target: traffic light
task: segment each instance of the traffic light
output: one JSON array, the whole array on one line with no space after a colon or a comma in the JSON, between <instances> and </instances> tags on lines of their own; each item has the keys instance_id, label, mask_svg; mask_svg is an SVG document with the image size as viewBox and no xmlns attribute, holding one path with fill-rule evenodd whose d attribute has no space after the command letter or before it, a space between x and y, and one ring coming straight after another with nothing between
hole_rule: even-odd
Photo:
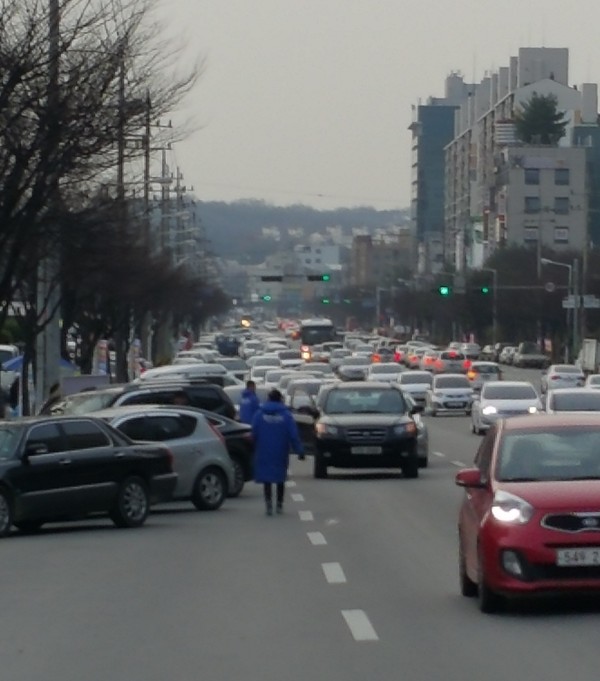
<instances>
[{"instance_id":1,"label":"traffic light","mask_svg":"<svg viewBox=\"0 0 600 681\"><path fill-rule=\"evenodd\" d=\"M324 298L322 298L321 301L322 304L328 304L330 303L330 299L326 297Z\"/></svg>"},{"instance_id":2,"label":"traffic light","mask_svg":"<svg viewBox=\"0 0 600 681\"><path fill-rule=\"evenodd\" d=\"M447 297L451 295L452 291L451 287L447 285L440 285L437 290L438 290L439 295L443 297Z\"/></svg>"},{"instance_id":3,"label":"traffic light","mask_svg":"<svg viewBox=\"0 0 600 681\"><path fill-rule=\"evenodd\" d=\"M482 286L480 289L481 293L485 295L489 294L490 290L489 286Z\"/></svg>"},{"instance_id":4,"label":"traffic light","mask_svg":"<svg viewBox=\"0 0 600 681\"><path fill-rule=\"evenodd\" d=\"M267 294L262 296L262 300L265 302L269 302L272 300L272 296Z\"/></svg>"},{"instance_id":5,"label":"traffic light","mask_svg":"<svg viewBox=\"0 0 600 681\"><path fill-rule=\"evenodd\" d=\"M323 273L325 274L313 274L307 275L307 280L310 281L318 281L329 282L331 278L331 275L327 273Z\"/></svg>"}]
</instances>

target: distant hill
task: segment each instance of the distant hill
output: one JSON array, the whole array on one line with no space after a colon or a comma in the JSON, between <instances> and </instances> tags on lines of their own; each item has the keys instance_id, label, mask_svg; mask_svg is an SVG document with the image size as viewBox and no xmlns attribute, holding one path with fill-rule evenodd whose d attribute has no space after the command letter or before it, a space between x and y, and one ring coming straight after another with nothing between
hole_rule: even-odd
<instances>
[{"instance_id":1,"label":"distant hill","mask_svg":"<svg viewBox=\"0 0 600 681\"><path fill-rule=\"evenodd\" d=\"M328 228L338 227L344 235L350 236L354 230L361 230L367 233L374 233L378 230L388 230L394 227L409 225L409 209L381 211L367 207L321 211L302 205L286 207L274 206L258 200L229 203L195 201L196 218L203 224L212 252L219 257L236 260L248 264L256 264L263 261L266 255L289 248L298 243L306 243L312 233L324 234ZM270 230L267 235L263 230Z\"/></svg>"}]
</instances>

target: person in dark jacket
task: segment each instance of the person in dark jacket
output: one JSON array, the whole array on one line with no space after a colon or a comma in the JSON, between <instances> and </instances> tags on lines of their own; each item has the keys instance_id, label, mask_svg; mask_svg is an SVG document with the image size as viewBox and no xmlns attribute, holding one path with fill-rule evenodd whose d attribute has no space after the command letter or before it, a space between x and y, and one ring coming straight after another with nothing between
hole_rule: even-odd
<instances>
[{"instance_id":1,"label":"person in dark jacket","mask_svg":"<svg viewBox=\"0 0 600 681\"><path fill-rule=\"evenodd\" d=\"M248 380L246 384L246 388L242 391L241 395L239 411L239 420L244 423L251 425L254 417L260 406L259 399L256 393L256 385L254 381Z\"/></svg>"},{"instance_id":2,"label":"person in dark jacket","mask_svg":"<svg viewBox=\"0 0 600 681\"><path fill-rule=\"evenodd\" d=\"M300 460L304 460L304 451L293 416L287 407L283 404L282 393L275 389L269 393L267 401L261 406L253 418L252 427L255 445L254 466L254 472L255 482L263 484L265 502L267 515L272 515L273 511L272 500L272 485L276 484L277 494L277 502L276 509L278 514L283 512L283 507L285 484L289 463L289 457L290 449L297 453Z\"/></svg>"}]
</instances>

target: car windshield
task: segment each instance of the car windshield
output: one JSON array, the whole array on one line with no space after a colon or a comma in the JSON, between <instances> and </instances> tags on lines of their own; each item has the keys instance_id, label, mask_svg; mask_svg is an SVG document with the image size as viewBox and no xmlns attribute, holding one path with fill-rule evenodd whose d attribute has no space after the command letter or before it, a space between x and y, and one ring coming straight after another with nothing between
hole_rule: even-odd
<instances>
[{"instance_id":1,"label":"car windshield","mask_svg":"<svg viewBox=\"0 0 600 681\"><path fill-rule=\"evenodd\" d=\"M465 377L459 376L447 376L445 377L439 377L436 382L435 386L437 389L452 388L470 388L469 380Z\"/></svg>"},{"instance_id":2,"label":"car windshield","mask_svg":"<svg viewBox=\"0 0 600 681\"><path fill-rule=\"evenodd\" d=\"M523 342L520 347L520 352L523 354L539 354L540 350L536 343L532 342Z\"/></svg>"},{"instance_id":3,"label":"car windshield","mask_svg":"<svg viewBox=\"0 0 600 681\"><path fill-rule=\"evenodd\" d=\"M500 481L542 481L600 479L600 428L563 427L532 431L506 432L500 444L496 474Z\"/></svg>"},{"instance_id":4,"label":"car windshield","mask_svg":"<svg viewBox=\"0 0 600 681\"><path fill-rule=\"evenodd\" d=\"M445 360L453 360L457 361L465 359L465 356L461 353L454 351L449 351L447 352L442 352L440 355L440 359Z\"/></svg>"},{"instance_id":5,"label":"car windshield","mask_svg":"<svg viewBox=\"0 0 600 681\"><path fill-rule=\"evenodd\" d=\"M229 358L219 358L219 364L222 364L228 371L237 370L245 370L248 368L246 363L243 359Z\"/></svg>"},{"instance_id":6,"label":"car windshield","mask_svg":"<svg viewBox=\"0 0 600 681\"><path fill-rule=\"evenodd\" d=\"M370 363L369 359L364 357L346 357L342 362L342 366L359 366L363 367L369 365Z\"/></svg>"},{"instance_id":7,"label":"car windshield","mask_svg":"<svg viewBox=\"0 0 600 681\"><path fill-rule=\"evenodd\" d=\"M287 389L289 394L291 394L300 391L310 395L316 395L319 391L323 384L322 381L314 381L310 382L302 381L297 383L296 382L292 382L289 384Z\"/></svg>"},{"instance_id":8,"label":"car windshield","mask_svg":"<svg viewBox=\"0 0 600 681\"><path fill-rule=\"evenodd\" d=\"M359 389L353 390L345 389L343 390L332 390L327 397L323 409L326 414L334 414L373 413L392 414L398 414L406 412L406 404L399 390Z\"/></svg>"},{"instance_id":9,"label":"car windshield","mask_svg":"<svg viewBox=\"0 0 600 681\"><path fill-rule=\"evenodd\" d=\"M528 385L518 386L502 385L502 380L499 384L489 385L485 385L482 397L486 399L501 400L521 400L519 399L531 400L537 398L537 394L533 386Z\"/></svg>"},{"instance_id":10,"label":"car windshield","mask_svg":"<svg viewBox=\"0 0 600 681\"><path fill-rule=\"evenodd\" d=\"M6 460L14 458L16 447L20 439L23 428L16 424L14 425L7 425L0 427L0 460Z\"/></svg>"},{"instance_id":11,"label":"car windshield","mask_svg":"<svg viewBox=\"0 0 600 681\"><path fill-rule=\"evenodd\" d=\"M407 385L422 384L431 385L432 381L432 376L428 374L429 375L416 375L407 371L405 374L401 375L398 380L402 386Z\"/></svg>"},{"instance_id":12,"label":"car windshield","mask_svg":"<svg viewBox=\"0 0 600 681\"><path fill-rule=\"evenodd\" d=\"M555 411L600 411L600 392L585 392L564 393L553 393L551 400L551 408Z\"/></svg>"},{"instance_id":13,"label":"car windshield","mask_svg":"<svg viewBox=\"0 0 600 681\"><path fill-rule=\"evenodd\" d=\"M555 365L553 369L554 372L564 374L575 374L579 375L582 373L580 368L576 366L568 365Z\"/></svg>"},{"instance_id":14,"label":"car windshield","mask_svg":"<svg viewBox=\"0 0 600 681\"><path fill-rule=\"evenodd\" d=\"M588 377L588 385L600 385L600 375L593 375Z\"/></svg>"},{"instance_id":15,"label":"car windshield","mask_svg":"<svg viewBox=\"0 0 600 681\"><path fill-rule=\"evenodd\" d=\"M472 370L477 372L481 374L497 374L500 372L500 368L495 365L473 365Z\"/></svg>"},{"instance_id":16,"label":"car windshield","mask_svg":"<svg viewBox=\"0 0 600 681\"><path fill-rule=\"evenodd\" d=\"M301 356L299 351L291 350L285 350L278 353L280 360L300 360Z\"/></svg>"},{"instance_id":17,"label":"car windshield","mask_svg":"<svg viewBox=\"0 0 600 681\"><path fill-rule=\"evenodd\" d=\"M385 374L400 373L405 369L401 366L396 364L376 364L372 365L370 370L372 374Z\"/></svg>"},{"instance_id":18,"label":"car windshield","mask_svg":"<svg viewBox=\"0 0 600 681\"><path fill-rule=\"evenodd\" d=\"M63 414L78 415L85 414L107 408L112 404L118 393L114 391L109 391L95 392L91 391L89 392L73 394L67 397L60 407L59 411Z\"/></svg>"}]
</instances>

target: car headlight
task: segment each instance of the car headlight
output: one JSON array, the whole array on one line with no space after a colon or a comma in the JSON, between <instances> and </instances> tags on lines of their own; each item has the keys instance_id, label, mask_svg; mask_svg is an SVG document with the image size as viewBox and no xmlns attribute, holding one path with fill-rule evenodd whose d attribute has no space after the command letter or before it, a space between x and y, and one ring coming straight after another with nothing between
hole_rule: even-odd
<instances>
[{"instance_id":1,"label":"car headlight","mask_svg":"<svg viewBox=\"0 0 600 681\"><path fill-rule=\"evenodd\" d=\"M497 413L497 409L495 406L489 405L487 406L486 406L482 409L482 413L485 415L490 415L495 414Z\"/></svg>"},{"instance_id":2,"label":"car headlight","mask_svg":"<svg viewBox=\"0 0 600 681\"><path fill-rule=\"evenodd\" d=\"M340 432L338 427L329 424L319 423L316 426L316 432L318 436L337 436Z\"/></svg>"},{"instance_id":3,"label":"car headlight","mask_svg":"<svg viewBox=\"0 0 600 681\"><path fill-rule=\"evenodd\" d=\"M394 434L398 435L413 434L417 433L417 425L413 422L408 423L396 425L393 429Z\"/></svg>"},{"instance_id":4,"label":"car headlight","mask_svg":"<svg viewBox=\"0 0 600 681\"><path fill-rule=\"evenodd\" d=\"M532 517L534 509L530 504L521 498L505 491L500 490L495 493L491 508L492 515L498 522L517 524L526 524Z\"/></svg>"},{"instance_id":5,"label":"car headlight","mask_svg":"<svg viewBox=\"0 0 600 681\"><path fill-rule=\"evenodd\" d=\"M528 412L531 414L534 414L538 412L538 408L535 406L531 406L528 408Z\"/></svg>"}]
</instances>

